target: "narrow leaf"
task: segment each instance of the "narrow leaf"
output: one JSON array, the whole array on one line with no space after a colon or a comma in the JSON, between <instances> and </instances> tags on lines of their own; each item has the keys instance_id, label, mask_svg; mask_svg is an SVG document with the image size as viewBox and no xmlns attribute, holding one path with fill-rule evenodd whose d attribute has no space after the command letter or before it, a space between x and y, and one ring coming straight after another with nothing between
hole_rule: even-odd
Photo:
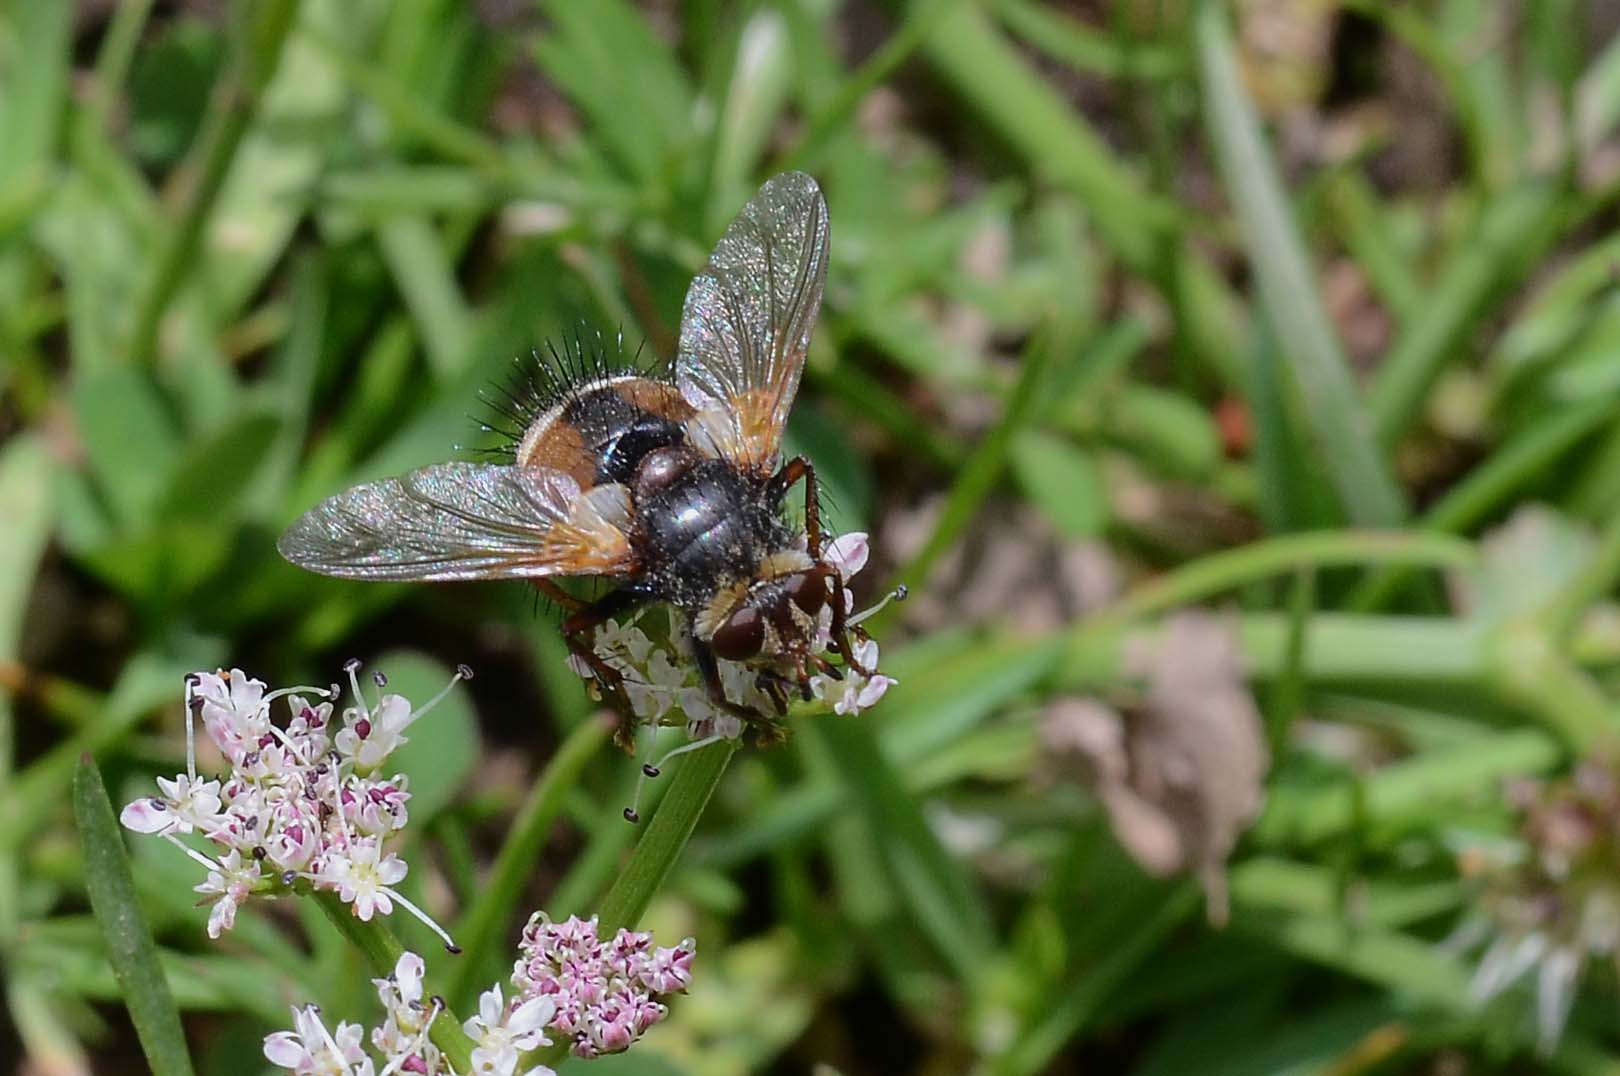
<instances>
[{"instance_id":1,"label":"narrow leaf","mask_svg":"<svg viewBox=\"0 0 1620 1076\"><path fill-rule=\"evenodd\" d=\"M1365 527L1398 523L1405 511L1401 491L1378 451L1371 424L1360 405L1348 365L1313 284L1314 278L1293 220L1290 205L1250 101L1243 88L1222 6L1206 2L1200 6L1196 20L1197 49L1209 129L1224 182L1246 235L1262 305L1276 329L1306 420L1326 468L1352 521Z\"/></svg>"},{"instance_id":2,"label":"narrow leaf","mask_svg":"<svg viewBox=\"0 0 1620 1076\"><path fill-rule=\"evenodd\" d=\"M176 1007L158 958L151 931L138 905L121 831L94 760L87 754L80 759L73 786L75 814L83 846L87 890L108 948L108 958L150 1067L157 1076L189 1076L193 1071Z\"/></svg>"}]
</instances>

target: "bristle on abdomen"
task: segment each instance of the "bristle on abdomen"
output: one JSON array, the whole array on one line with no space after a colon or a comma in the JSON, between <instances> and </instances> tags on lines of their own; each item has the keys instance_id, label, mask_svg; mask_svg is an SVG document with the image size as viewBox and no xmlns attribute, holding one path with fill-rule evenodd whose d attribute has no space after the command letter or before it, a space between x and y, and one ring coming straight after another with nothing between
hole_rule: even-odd
<instances>
[{"instance_id":1,"label":"bristle on abdomen","mask_svg":"<svg viewBox=\"0 0 1620 1076\"><path fill-rule=\"evenodd\" d=\"M492 383L479 395L487 413L479 422L484 430L496 434L499 440L485 452L491 458L511 462L534 423L588 389L610 378L624 376L662 377L666 363L658 360L644 361L644 344L627 353L622 330L610 339L599 331L589 332L578 326L572 337L548 338L540 347L515 360L512 371L503 383Z\"/></svg>"}]
</instances>

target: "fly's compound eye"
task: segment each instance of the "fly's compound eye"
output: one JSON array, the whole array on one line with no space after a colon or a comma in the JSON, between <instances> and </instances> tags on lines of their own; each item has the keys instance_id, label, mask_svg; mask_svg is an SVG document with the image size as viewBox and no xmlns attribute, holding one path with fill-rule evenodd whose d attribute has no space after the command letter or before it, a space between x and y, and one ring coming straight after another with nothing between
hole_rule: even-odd
<instances>
[{"instance_id":1,"label":"fly's compound eye","mask_svg":"<svg viewBox=\"0 0 1620 1076\"><path fill-rule=\"evenodd\" d=\"M714 634L711 644L717 656L728 660L741 661L758 656L764 646L765 630L764 619L756 608L745 604L733 613Z\"/></svg>"},{"instance_id":2,"label":"fly's compound eye","mask_svg":"<svg viewBox=\"0 0 1620 1076\"><path fill-rule=\"evenodd\" d=\"M812 617L818 615L826 603L828 596L826 578L818 573L805 572L798 575L796 580L791 584L790 593L793 601L803 612Z\"/></svg>"}]
</instances>

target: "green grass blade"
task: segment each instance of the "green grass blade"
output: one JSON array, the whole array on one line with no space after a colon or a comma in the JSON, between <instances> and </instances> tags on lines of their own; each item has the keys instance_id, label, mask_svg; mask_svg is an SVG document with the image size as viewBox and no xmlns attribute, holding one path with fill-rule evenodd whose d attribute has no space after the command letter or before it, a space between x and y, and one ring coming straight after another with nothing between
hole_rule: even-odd
<instances>
[{"instance_id":1,"label":"green grass blade","mask_svg":"<svg viewBox=\"0 0 1620 1076\"><path fill-rule=\"evenodd\" d=\"M1493 308L1494 301L1539 262L1539 254L1556 238L1567 217L1556 186L1535 182L1504 195L1486 210L1477 228L1422 304L1420 313L1394 343L1381 365L1367 397L1379 443L1387 447L1398 441L1416 419L1432 385L1446 363L1455 358L1464 339Z\"/></svg>"},{"instance_id":2,"label":"green grass blade","mask_svg":"<svg viewBox=\"0 0 1620 1076\"><path fill-rule=\"evenodd\" d=\"M1195 33L1209 132L1225 184L1245 232L1262 303L1276 331L1320 457L1352 522L1366 526L1392 525L1406 514L1402 493L1372 438L1373 427L1361 407L1347 363L1313 283L1314 278L1292 217L1292 212L1253 107L1242 85L1222 5L1205 1L1197 11Z\"/></svg>"},{"instance_id":3,"label":"green grass blade","mask_svg":"<svg viewBox=\"0 0 1620 1076\"><path fill-rule=\"evenodd\" d=\"M85 860L86 886L107 946L109 960L146 1057L155 1076L189 1076L193 1072L177 1009L159 962L155 943L138 903L119 824L94 761L87 754L81 758L73 783L74 808Z\"/></svg>"}]
</instances>

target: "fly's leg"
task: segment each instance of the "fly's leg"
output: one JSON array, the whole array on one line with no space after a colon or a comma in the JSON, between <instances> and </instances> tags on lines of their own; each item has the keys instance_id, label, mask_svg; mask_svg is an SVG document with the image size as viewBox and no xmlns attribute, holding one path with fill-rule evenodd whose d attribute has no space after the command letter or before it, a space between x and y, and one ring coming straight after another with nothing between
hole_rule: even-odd
<instances>
[{"instance_id":1,"label":"fly's leg","mask_svg":"<svg viewBox=\"0 0 1620 1076\"><path fill-rule=\"evenodd\" d=\"M799 456L787 461L771 479L768 487L773 503L782 500L793 485L802 479L805 484L805 518L809 556L833 584L831 600L832 620L830 641L834 651L840 655L847 666L868 677L872 672L855 659L850 642L844 597L845 591L840 573L822 560L823 540L819 510L818 484L814 466L806 456Z\"/></svg>"},{"instance_id":2,"label":"fly's leg","mask_svg":"<svg viewBox=\"0 0 1620 1076\"><path fill-rule=\"evenodd\" d=\"M569 650L589 667L605 701L610 701L619 718L614 735L615 742L628 753L634 753L634 712L623 686L623 674L605 661L595 650L593 644L596 629L607 621L647 603L655 597L648 591L632 586L616 590L589 604L567 596L574 609L564 620L561 627L563 638Z\"/></svg>"},{"instance_id":3,"label":"fly's leg","mask_svg":"<svg viewBox=\"0 0 1620 1076\"><path fill-rule=\"evenodd\" d=\"M806 456L797 456L785 463L771 479L768 488L772 503L780 503L792 486L802 479L805 483L805 520L809 553L812 560L819 563L821 559L823 537L819 514L818 486L814 466Z\"/></svg>"},{"instance_id":4,"label":"fly's leg","mask_svg":"<svg viewBox=\"0 0 1620 1076\"><path fill-rule=\"evenodd\" d=\"M738 718L754 729L762 745L783 742L786 738L786 727L780 719L767 716L727 698L714 652L707 644L694 638L693 643L694 658L710 702L718 708Z\"/></svg>"}]
</instances>

